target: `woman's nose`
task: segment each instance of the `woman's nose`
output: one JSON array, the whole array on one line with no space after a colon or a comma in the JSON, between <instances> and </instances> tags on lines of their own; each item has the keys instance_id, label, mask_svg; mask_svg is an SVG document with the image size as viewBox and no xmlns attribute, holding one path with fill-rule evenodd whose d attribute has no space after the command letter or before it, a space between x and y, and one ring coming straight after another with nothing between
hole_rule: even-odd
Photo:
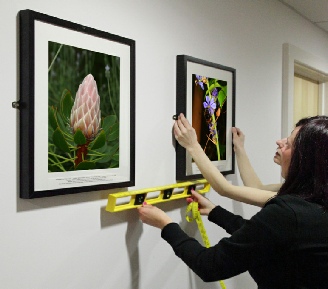
<instances>
[{"instance_id":1,"label":"woman's nose","mask_svg":"<svg viewBox=\"0 0 328 289\"><path fill-rule=\"evenodd\" d=\"M284 147L284 146L286 142L286 138L278 140L277 139L276 143L280 149L281 148Z\"/></svg>"}]
</instances>

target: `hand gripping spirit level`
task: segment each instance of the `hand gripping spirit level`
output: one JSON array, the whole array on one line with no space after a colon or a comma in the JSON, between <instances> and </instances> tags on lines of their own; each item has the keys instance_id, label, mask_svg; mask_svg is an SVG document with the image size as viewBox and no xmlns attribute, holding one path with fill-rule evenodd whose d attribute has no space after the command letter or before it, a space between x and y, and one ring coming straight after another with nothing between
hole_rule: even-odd
<instances>
[{"instance_id":1,"label":"hand gripping spirit level","mask_svg":"<svg viewBox=\"0 0 328 289\"><path fill-rule=\"evenodd\" d=\"M157 187L150 188L119 193L109 194L108 198L108 202L106 207L106 211L113 212L117 212L125 210L139 207L143 202L147 202L147 204L154 204L158 203L171 201L179 199L186 198L191 194L192 189L196 190L198 193L202 194L207 192L210 190L210 186L206 179L202 179L200 180L190 181Z\"/></svg>"}]
</instances>

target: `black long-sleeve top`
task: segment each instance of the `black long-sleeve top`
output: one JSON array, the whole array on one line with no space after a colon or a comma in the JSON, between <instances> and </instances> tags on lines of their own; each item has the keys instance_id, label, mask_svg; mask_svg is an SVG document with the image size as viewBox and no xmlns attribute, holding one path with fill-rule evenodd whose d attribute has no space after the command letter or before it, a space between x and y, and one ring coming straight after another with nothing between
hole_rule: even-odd
<instances>
[{"instance_id":1,"label":"black long-sleeve top","mask_svg":"<svg viewBox=\"0 0 328 289\"><path fill-rule=\"evenodd\" d=\"M210 212L208 219L225 229L232 236L220 240L216 245L209 248L202 247L198 241L184 233L177 223L171 223L164 227L161 235L172 247L175 253L179 257L198 275L206 282L222 280L235 276L243 272L248 271L258 285L259 289L283 288L294 289L328 289L328 214L319 205L308 202L296 196L287 195L276 197L269 201L264 208L249 220L245 220L240 216L235 215L218 206Z\"/></svg>"}]
</instances>

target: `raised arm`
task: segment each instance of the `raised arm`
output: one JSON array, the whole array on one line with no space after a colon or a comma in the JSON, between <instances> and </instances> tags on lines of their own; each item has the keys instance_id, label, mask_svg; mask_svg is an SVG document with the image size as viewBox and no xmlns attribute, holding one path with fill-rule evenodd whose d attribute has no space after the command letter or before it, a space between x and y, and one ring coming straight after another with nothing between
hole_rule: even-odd
<instances>
[{"instance_id":1,"label":"raised arm","mask_svg":"<svg viewBox=\"0 0 328 289\"><path fill-rule=\"evenodd\" d=\"M239 128L233 127L232 129L234 149L236 157L238 167L242 181L245 186L265 190L276 192L281 188L281 184L274 184L264 185L259 178L253 168L248 157L244 147L245 136Z\"/></svg>"},{"instance_id":2,"label":"raised arm","mask_svg":"<svg viewBox=\"0 0 328 289\"><path fill-rule=\"evenodd\" d=\"M276 194L274 192L247 187L242 187L231 185L212 163L202 149L197 140L197 137L195 131L183 114L180 114L174 125L174 135L179 144L185 148L191 155L202 173L203 177L209 182L213 189L223 196L239 201L258 206L263 207L266 202Z\"/></svg>"}]
</instances>

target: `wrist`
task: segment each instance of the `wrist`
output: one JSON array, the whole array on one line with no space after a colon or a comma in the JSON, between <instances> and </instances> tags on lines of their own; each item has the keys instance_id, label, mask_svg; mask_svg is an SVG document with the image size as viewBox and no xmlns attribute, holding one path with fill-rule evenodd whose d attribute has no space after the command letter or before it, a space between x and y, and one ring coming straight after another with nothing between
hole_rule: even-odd
<instances>
[{"instance_id":1,"label":"wrist","mask_svg":"<svg viewBox=\"0 0 328 289\"><path fill-rule=\"evenodd\" d=\"M246 152L244 146L234 146L234 150L237 155L241 155L245 153Z\"/></svg>"},{"instance_id":2,"label":"wrist","mask_svg":"<svg viewBox=\"0 0 328 289\"><path fill-rule=\"evenodd\" d=\"M202 151L200 144L197 142L195 142L188 147L186 149L188 152L189 153L192 155L200 148Z\"/></svg>"},{"instance_id":3,"label":"wrist","mask_svg":"<svg viewBox=\"0 0 328 289\"><path fill-rule=\"evenodd\" d=\"M162 221L159 227L161 230L169 224L174 222L173 221L171 218L166 218L166 219Z\"/></svg>"},{"instance_id":4,"label":"wrist","mask_svg":"<svg viewBox=\"0 0 328 289\"><path fill-rule=\"evenodd\" d=\"M210 220L212 215L214 214L215 216L215 211L217 207L221 207L217 205L213 207L210 211L208 215L208 219Z\"/></svg>"},{"instance_id":5,"label":"wrist","mask_svg":"<svg viewBox=\"0 0 328 289\"><path fill-rule=\"evenodd\" d=\"M207 214L208 216L215 207L214 203L213 205L208 208L208 212Z\"/></svg>"}]
</instances>

